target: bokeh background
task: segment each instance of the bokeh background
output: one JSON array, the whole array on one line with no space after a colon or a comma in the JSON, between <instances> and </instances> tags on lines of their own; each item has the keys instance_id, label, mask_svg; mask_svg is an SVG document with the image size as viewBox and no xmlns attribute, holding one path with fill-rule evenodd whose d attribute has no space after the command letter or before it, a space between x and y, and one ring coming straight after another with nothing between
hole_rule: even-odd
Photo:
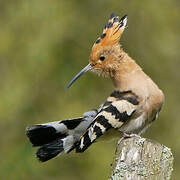
<instances>
[{"instance_id":1,"label":"bokeh background","mask_svg":"<svg viewBox=\"0 0 180 180\"><path fill-rule=\"evenodd\" d=\"M64 90L65 86L77 72L87 64L92 45L100 34L110 14L114 12L120 16L128 13L128 27L125 31L121 39L121 43L126 52L135 59L160 87L164 91L166 99L165 104L158 119L144 135L145 137L154 139L172 149L175 158L174 163L173 179L180 179L180 87L180 14L180 0L153 0L149 1L129 0L89 0L85 1L81 0L30 0L10 0L4 1L0 0L0 7L0 126L0 179L27 180L45 179L50 180L62 179L63 180L78 180L107 179L110 172L110 167L115 149L116 141L104 142L95 143L92 147L82 154L77 154L73 153L59 157L46 163L42 163L38 162L34 155L36 149L32 148L25 135L25 127L31 124L39 123L81 116L83 112L98 107L112 91L113 87L110 80L88 73L79 80L67 91Z\"/></svg>"}]
</instances>

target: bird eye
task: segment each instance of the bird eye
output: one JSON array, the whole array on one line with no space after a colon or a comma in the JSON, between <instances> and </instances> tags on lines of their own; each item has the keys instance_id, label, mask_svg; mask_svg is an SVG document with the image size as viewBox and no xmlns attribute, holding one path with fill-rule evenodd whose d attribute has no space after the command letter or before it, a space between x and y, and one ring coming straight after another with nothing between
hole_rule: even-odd
<instances>
[{"instance_id":1,"label":"bird eye","mask_svg":"<svg viewBox=\"0 0 180 180\"><path fill-rule=\"evenodd\" d=\"M100 60L103 61L105 60L105 56L101 55L103 56L100 56Z\"/></svg>"}]
</instances>

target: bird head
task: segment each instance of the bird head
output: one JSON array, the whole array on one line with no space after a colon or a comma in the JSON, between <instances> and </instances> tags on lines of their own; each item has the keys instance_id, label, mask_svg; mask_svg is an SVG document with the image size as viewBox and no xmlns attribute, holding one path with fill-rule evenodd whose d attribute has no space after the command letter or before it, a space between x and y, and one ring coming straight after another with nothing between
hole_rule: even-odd
<instances>
[{"instance_id":1,"label":"bird head","mask_svg":"<svg viewBox=\"0 0 180 180\"><path fill-rule=\"evenodd\" d=\"M72 85L74 81L78 79L81 75L90 70L103 74L107 75L111 73L112 73L114 65L115 67L117 63L118 55L120 54L120 50L119 45L118 43L127 23L127 15L123 16L121 19L113 13L112 13L107 24L106 24L100 37L97 39L92 48L91 54L90 55L89 64L84 68L71 80L67 86L68 89L71 85Z\"/></svg>"}]
</instances>

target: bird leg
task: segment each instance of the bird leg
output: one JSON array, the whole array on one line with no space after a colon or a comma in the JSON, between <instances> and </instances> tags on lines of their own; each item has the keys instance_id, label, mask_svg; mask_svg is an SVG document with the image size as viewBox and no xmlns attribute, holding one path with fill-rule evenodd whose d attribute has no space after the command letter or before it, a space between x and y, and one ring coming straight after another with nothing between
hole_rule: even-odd
<instances>
[{"instance_id":1,"label":"bird leg","mask_svg":"<svg viewBox=\"0 0 180 180\"><path fill-rule=\"evenodd\" d=\"M122 136L119 140L117 144L117 145L116 149L124 139L134 137L140 138L142 137L136 134L131 133L133 134L128 134L124 132Z\"/></svg>"}]
</instances>

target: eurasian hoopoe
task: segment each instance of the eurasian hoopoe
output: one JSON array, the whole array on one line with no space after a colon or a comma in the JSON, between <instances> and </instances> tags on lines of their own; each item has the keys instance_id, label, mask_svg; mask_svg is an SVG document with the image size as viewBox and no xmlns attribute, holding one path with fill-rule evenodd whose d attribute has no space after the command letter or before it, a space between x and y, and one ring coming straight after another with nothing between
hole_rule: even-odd
<instances>
[{"instance_id":1,"label":"eurasian hoopoe","mask_svg":"<svg viewBox=\"0 0 180 180\"><path fill-rule=\"evenodd\" d=\"M138 134L139 135L145 131L156 118L162 106L164 100L164 96L162 92L154 82L150 79L127 53L126 54L118 43L127 23L127 17L126 15L120 19L112 13L108 22L105 26L102 34L93 45L90 57L90 63L74 77L67 87L70 87L74 81L84 73L90 70L95 71L101 74L108 76L112 79L115 89L107 99L105 103L98 109L84 113L83 117L67 120L53 122L30 126L26 128L27 135L34 146L41 146L36 153L40 161L44 162L58 155L58 154L67 153L74 149L78 152L83 152L95 141L107 131L111 129L115 129L125 134L126 136L134 134Z\"/></svg>"}]
</instances>

